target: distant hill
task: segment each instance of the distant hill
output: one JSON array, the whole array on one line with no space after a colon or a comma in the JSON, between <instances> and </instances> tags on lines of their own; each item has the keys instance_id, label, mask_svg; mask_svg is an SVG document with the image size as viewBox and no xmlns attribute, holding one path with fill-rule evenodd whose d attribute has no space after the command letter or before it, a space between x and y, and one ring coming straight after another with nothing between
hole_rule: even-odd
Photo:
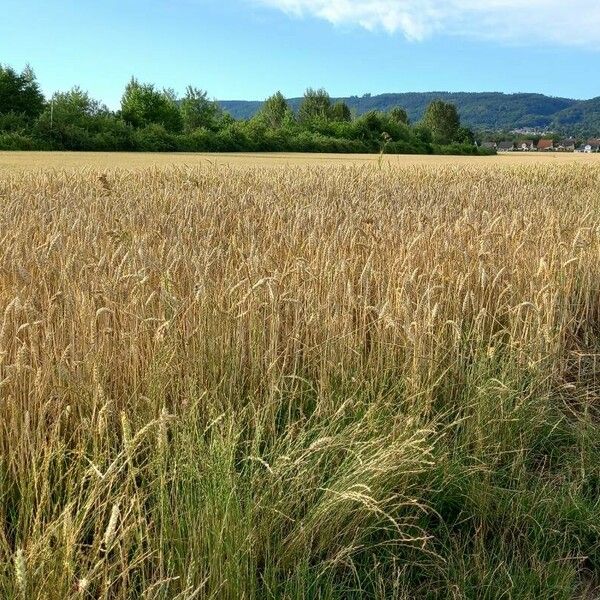
<instances>
[{"instance_id":1,"label":"distant hill","mask_svg":"<svg viewBox=\"0 0 600 600\"><path fill-rule=\"evenodd\" d=\"M558 130L563 130L578 134L584 135L591 134L596 135L600 134L600 97L589 100L580 101L556 114L553 119L553 126Z\"/></svg>"},{"instance_id":2,"label":"distant hill","mask_svg":"<svg viewBox=\"0 0 600 600\"><path fill-rule=\"evenodd\" d=\"M372 110L385 111L395 106L401 106L406 109L412 122L418 121L422 116L427 106L432 100L439 99L454 103L458 109L464 124L477 130L489 130L494 131L524 128L541 128L583 135L600 135L600 97L589 100L577 100L530 93L509 94L497 93L467 93L427 92L425 93L407 93L355 96L333 100L344 100L355 114L359 115ZM235 118L250 118L260 109L262 101L220 101L221 106ZM288 101L294 110L298 109L302 98L293 98Z\"/></svg>"}]
</instances>

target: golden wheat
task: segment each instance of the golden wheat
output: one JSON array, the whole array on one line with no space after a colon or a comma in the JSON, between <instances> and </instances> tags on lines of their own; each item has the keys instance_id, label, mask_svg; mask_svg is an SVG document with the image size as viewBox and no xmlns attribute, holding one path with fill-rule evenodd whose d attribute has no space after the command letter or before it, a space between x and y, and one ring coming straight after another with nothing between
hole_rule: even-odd
<instances>
[{"instance_id":1,"label":"golden wheat","mask_svg":"<svg viewBox=\"0 0 600 600\"><path fill-rule=\"evenodd\" d=\"M600 166L595 163L508 165L481 162L456 164L257 167L202 166L96 171L6 171L0 179L0 561L10 565L0 572L2 594L44 598L308 598L311 583L316 597L399 597L427 596L417 569L429 568L431 589L465 588L472 567L451 568L442 553L461 536L442 543L433 522L441 510L440 493L459 489L465 506L478 506L471 539L485 540L484 515L492 512L495 473L525 483L544 424L579 419L590 427L598 404L597 364L600 311ZM564 554L547 559L578 589L584 584L582 550L563 540ZM598 469L580 455L587 474L572 484L579 490ZM529 568L546 577L542 562Z\"/></svg>"}]
</instances>

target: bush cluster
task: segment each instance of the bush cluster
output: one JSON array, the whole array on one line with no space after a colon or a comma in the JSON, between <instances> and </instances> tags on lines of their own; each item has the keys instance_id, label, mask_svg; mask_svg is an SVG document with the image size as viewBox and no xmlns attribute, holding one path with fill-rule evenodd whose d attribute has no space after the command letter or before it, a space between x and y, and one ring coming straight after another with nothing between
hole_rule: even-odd
<instances>
[{"instance_id":1,"label":"bush cluster","mask_svg":"<svg viewBox=\"0 0 600 600\"><path fill-rule=\"evenodd\" d=\"M218 103L209 99L205 91L189 86L182 98L174 92L132 79L126 86L119 110L111 110L78 87L56 93L48 101L43 97L34 74L29 67L20 73L8 66L0 66L0 150L134 151L155 152L271 152L473 154L479 153L471 131L461 126L456 109L453 105L438 101L432 102L420 124L410 124L405 110L398 106L386 112L372 111L357 117L344 102L333 103L326 90L308 89L297 112L293 111L281 93L277 93L265 101L259 113L246 120L237 120L222 110Z\"/></svg>"}]
</instances>

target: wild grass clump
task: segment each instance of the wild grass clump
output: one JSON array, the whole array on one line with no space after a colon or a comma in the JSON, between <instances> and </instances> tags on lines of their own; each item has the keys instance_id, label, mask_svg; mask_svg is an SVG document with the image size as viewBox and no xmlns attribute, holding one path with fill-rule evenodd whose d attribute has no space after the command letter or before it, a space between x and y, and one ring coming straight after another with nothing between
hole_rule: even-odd
<instances>
[{"instance_id":1,"label":"wild grass clump","mask_svg":"<svg viewBox=\"0 0 600 600\"><path fill-rule=\"evenodd\" d=\"M600 594L600 268L600 168L595 165L481 166L375 167L203 168L13 173L0 176L0 595L4 598L286 599L419 598L592 598Z\"/></svg>"}]
</instances>

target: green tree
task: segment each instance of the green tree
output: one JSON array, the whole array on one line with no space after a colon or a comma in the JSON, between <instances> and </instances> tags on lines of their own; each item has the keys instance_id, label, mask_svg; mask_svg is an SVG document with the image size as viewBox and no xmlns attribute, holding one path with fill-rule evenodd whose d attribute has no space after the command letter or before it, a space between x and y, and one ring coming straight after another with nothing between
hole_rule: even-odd
<instances>
[{"instance_id":1,"label":"green tree","mask_svg":"<svg viewBox=\"0 0 600 600\"><path fill-rule=\"evenodd\" d=\"M424 144L431 144L433 140L432 135L430 130L422 124L417 124L412 128L412 132L416 140Z\"/></svg>"},{"instance_id":2,"label":"green tree","mask_svg":"<svg viewBox=\"0 0 600 600\"><path fill-rule=\"evenodd\" d=\"M53 122L56 124L62 123L81 126L89 125L90 119L100 115L109 113L108 109L99 102L91 98L87 92L77 86L66 92L58 92L54 94L50 103Z\"/></svg>"},{"instance_id":3,"label":"green tree","mask_svg":"<svg viewBox=\"0 0 600 600\"><path fill-rule=\"evenodd\" d=\"M475 136L472 130L466 127L462 126L456 131L455 141L459 142L463 144L468 144L472 145L475 144Z\"/></svg>"},{"instance_id":4,"label":"green tree","mask_svg":"<svg viewBox=\"0 0 600 600\"><path fill-rule=\"evenodd\" d=\"M183 122L183 127L185 132L190 132L200 128L215 129L217 119L220 114L220 107L214 102L209 100L206 91L191 86L187 86L184 98L180 101L180 109Z\"/></svg>"},{"instance_id":5,"label":"green tree","mask_svg":"<svg viewBox=\"0 0 600 600\"><path fill-rule=\"evenodd\" d=\"M144 127L151 124L162 125L167 132L180 132L183 128L183 120L174 92L170 90L157 91L153 84L142 84L132 77L126 88L121 101L121 115L126 122L137 128Z\"/></svg>"},{"instance_id":6,"label":"green tree","mask_svg":"<svg viewBox=\"0 0 600 600\"><path fill-rule=\"evenodd\" d=\"M370 138L375 140L379 140L380 136L386 129L385 114L374 110L363 114L355 121L355 125L358 132L360 132L360 137L364 139Z\"/></svg>"},{"instance_id":7,"label":"green tree","mask_svg":"<svg viewBox=\"0 0 600 600\"><path fill-rule=\"evenodd\" d=\"M28 66L19 74L12 68L8 66L4 66L0 64L0 115L12 113L25 115L30 118L34 118L40 115L44 109L45 101L35 77L33 70Z\"/></svg>"},{"instance_id":8,"label":"green tree","mask_svg":"<svg viewBox=\"0 0 600 600\"><path fill-rule=\"evenodd\" d=\"M409 120L407 112L404 108L398 106L389 110L388 114L391 120L398 124L402 124L409 125Z\"/></svg>"},{"instance_id":9,"label":"green tree","mask_svg":"<svg viewBox=\"0 0 600 600\"><path fill-rule=\"evenodd\" d=\"M352 115L350 109L346 103L342 101L339 101L332 106L330 110L330 116L332 120L340 122L350 122L352 119Z\"/></svg>"},{"instance_id":10,"label":"green tree","mask_svg":"<svg viewBox=\"0 0 600 600\"><path fill-rule=\"evenodd\" d=\"M457 136L460 128L460 121L456 106L450 103L446 103L440 100L435 100L429 104L425 112L422 123L431 133L434 142L440 144L448 144L457 140Z\"/></svg>"},{"instance_id":11,"label":"green tree","mask_svg":"<svg viewBox=\"0 0 600 600\"><path fill-rule=\"evenodd\" d=\"M274 94L265 100L258 115L259 119L268 127L275 129L282 127L290 115L290 109L288 104L282 93L278 91Z\"/></svg>"},{"instance_id":12,"label":"green tree","mask_svg":"<svg viewBox=\"0 0 600 600\"><path fill-rule=\"evenodd\" d=\"M91 97L87 92L77 86L68 91L55 93L45 110L39 118L33 128L36 138L49 142L52 148L74 150L122 150L131 149L131 129L104 105Z\"/></svg>"},{"instance_id":13,"label":"green tree","mask_svg":"<svg viewBox=\"0 0 600 600\"><path fill-rule=\"evenodd\" d=\"M331 104L331 99L328 93L323 88L316 90L308 88L305 93L299 109L299 122L306 123L316 120L326 120L330 118Z\"/></svg>"}]
</instances>

